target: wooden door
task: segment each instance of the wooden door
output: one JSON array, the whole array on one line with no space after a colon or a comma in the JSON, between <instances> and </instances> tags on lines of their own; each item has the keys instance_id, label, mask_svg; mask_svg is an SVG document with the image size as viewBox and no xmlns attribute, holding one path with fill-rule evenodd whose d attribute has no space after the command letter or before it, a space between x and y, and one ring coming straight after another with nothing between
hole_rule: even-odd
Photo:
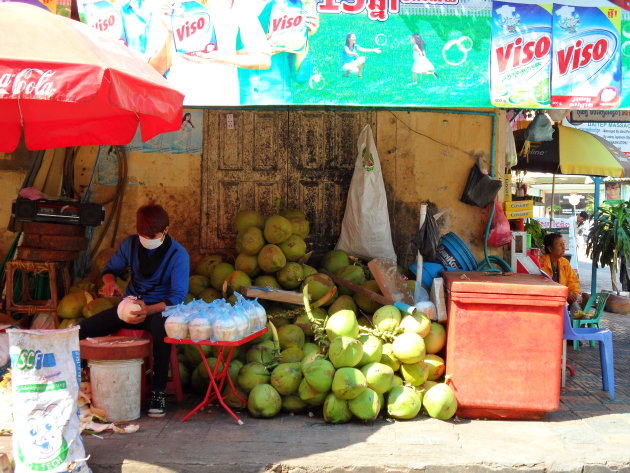
<instances>
[{"instance_id":1,"label":"wooden door","mask_svg":"<svg viewBox=\"0 0 630 473\"><path fill-rule=\"evenodd\" d=\"M368 111L266 111L210 110L206 112L202 168L202 219L200 245L203 252L233 253L235 230L233 224L234 215L240 210L253 209L267 215L274 213L274 205L278 196L284 206L303 210L311 224L311 234L308 239L309 247L319 253L332 248L339 236L348 189L356 157L356 141L363 127L368 123L372 125L375 137L376 114ZM232 115L234 127L228 129L229 115Z\"/></svg>"}]
</instances>

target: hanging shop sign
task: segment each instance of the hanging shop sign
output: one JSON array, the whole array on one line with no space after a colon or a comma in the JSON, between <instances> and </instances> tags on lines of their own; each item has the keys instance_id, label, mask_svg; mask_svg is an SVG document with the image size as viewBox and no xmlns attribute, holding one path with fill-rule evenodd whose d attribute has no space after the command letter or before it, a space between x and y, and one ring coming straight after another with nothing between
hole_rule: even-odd
<instances>
[{"instance_id":1,"label":"hanging shop sign","mask_svg":"<svg viewBox=\"0 0 630 473\"><path fill-rule=\"evenodd\" d=\"M483 0L198 0L153 1L143 0L77 0L80 20L125 43L145 58L158 71L186 95L184 105L202 107L300 105L404 107L461 107L484 108L493 106L535 108L630 108L630 96L621 85L622 60L630 72L630 41L623 42L621 9L609 2L594 8L588 0L572 0L575 6L514 0L510 2Z\"/></svg>"},{"instance_id":2,"label":"hanging shop sign","mask_svg":"<svg viewBox=\"0 0 630 473\"><path fill-rule=\"evenodd\" d=\"M580 129L601 137L607 140L618 148L628 157L630 157L630 122L621 119L608 122L590 122L578 120L574 120L575 116L573 112L569 118L562 121L564 125ZM619 113L630 113L627 111L601 111L610 114ZM588 115L594 117L601 116L592 114Z\"/></svg>"}]
</instances>

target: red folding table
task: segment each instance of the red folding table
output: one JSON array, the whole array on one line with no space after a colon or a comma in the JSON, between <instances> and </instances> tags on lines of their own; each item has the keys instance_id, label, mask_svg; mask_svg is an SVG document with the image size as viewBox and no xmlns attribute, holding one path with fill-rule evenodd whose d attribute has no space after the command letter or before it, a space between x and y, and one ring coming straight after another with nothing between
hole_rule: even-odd
<instances>
[{"instance_id":1,"label":"red folding table","mask_svg":"<svg viewBox=\"0 0 630 473\"><path fill-rule=\"evenodd\" d=\"M216 399L231 416L237 421L239 425L244 424L225 402L222 395L222 390L226 379L232 389L233 394L246 404L247 400L240 397L237 392L232 380L228 374L228 369L231 362L235 347L240 346L260 336L268 331L267 326L261 330L254 333L240 340L228 342L226 341L213 342L206 340L196 342L189 339L178 339L165 337L165 342L173 344L196 345L198 349L209 377L209 384L204 399L181 420L184 422L195 413L209 404ZM212 370L208 364L202 345L212 346L217 347L217 362ZM224 359L224 353L227 348L227 354Z\"/></svg>"}]
</instances>

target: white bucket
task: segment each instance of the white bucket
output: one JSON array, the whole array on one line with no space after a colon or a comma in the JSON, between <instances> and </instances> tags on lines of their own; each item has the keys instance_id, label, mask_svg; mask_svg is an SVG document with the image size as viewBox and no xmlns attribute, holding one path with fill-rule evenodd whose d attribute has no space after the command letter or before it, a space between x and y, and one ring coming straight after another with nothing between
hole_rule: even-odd
<instances>
[{"instance_id":1,"label":"white bucket","mask_svg":"<svg viewBox=\"0 0 630 473\"><path fill-rule=\"evenodd\" d=\"M90 371L90 380L92 388L94 406L105 410L107 419L111 422L136 420L140 417L141 395L141 359L129 359L112 361L88 360Z\"/></svg>"}]
</instances>

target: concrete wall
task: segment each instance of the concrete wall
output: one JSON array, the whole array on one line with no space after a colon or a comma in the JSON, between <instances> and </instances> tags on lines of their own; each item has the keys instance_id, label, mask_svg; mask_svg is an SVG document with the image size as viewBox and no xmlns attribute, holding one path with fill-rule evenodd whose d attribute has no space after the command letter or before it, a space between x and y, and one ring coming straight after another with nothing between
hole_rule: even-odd
<instances>
[{"instance_id":1,"label":"concrete wall","mask_svg":"<svg viewBox=\"0 0 630 473\"><path fill-rule=\"evenodd\" d=\"M439 210L447 210L444 219L439 222L442 232L454 231L468 244L479 260L482 256L483 226L482 209L464 204L459 201L469 170L479 156L484 156L489 163L492 137L492 117L485 115L431 112L382 111L377 114L377 143L387 191L395 246L401 260L412 260L416 253L409 243L418 226L420 201L434 202ZM172 217L171 234L189 249L193 262L199 259L200 214L201 157L193 155L171 155L130 153L128 157L128 169L130 184L126 190L116 241L135 231L135 211L137 207L152 200L164 206ZM5 253L15 235L5 229L10 213L10 203L16 197L28 165L0 168L0 252ZM503 111L490 111L496 118L495 154L496 158L495 173L500 176L503 164L505 120ZM88 182L95 153L83 151L75 166L77 189ZM93 189L92 201L104 202L113 198L115 187L96 184ZM108 230L102 247L109 246L113 225ZM14 162L17 158L0 154L0 162Z\"/></svg>"}]
</instances>

